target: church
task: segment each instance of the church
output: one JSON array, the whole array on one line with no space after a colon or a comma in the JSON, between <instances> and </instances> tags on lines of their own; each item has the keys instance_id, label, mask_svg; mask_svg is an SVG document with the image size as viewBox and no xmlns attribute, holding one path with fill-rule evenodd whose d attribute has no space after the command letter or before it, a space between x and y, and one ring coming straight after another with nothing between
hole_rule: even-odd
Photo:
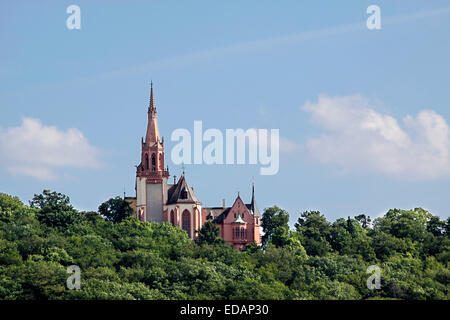
<instances>
[{"instance_id":1,"label":"church","mask_svg":"<svg viewBox=\"0 0 450 320\"><path fill-rule=\"evenodd\" d=\"M250 203L245 203L238 194L231 207L225 207L225 199L220 207L204 207L186 178L184 172L178 180L174 178L173 183L169 183L169 168L165 166L164 139L160 136L157 123L157 111L154 103L153 86L151 82L150 95L150 100L148 108L148 120L145 138L141 138L141 158L140 163L136 168L136 197L128 197L124 198L132 205L136 217L141 221L168 222L185 230L191 239L197 238L199 230L206 221L211 221L219 227L221 238L235 249L242 250L248 244L255 243L261 245L261 215L256 203L254 189L254 184L252 184L252 197Z\"/></svg>"}]
</instances>

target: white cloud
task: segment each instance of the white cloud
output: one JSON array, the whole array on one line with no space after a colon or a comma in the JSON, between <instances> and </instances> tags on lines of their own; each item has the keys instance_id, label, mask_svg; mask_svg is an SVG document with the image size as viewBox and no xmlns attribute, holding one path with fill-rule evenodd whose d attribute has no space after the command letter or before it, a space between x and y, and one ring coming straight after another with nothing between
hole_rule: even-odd
<instances>
[{"instance_id":1,"label":"white cloud","mask_svg":"<svg viewBox=\"0 0 450 320\"><path fill-rule=\"evenodd\" d=\"M373 106L367 98L358 95L339 97L329 97L325 95L320 95L317 103L306 103L302 109L309 112L315 122L326 130L320 137L307 139L306 149L313 158L325 164L336 164L348 171L367 170L407 179L433 179L450 176L450 132L448 124L444 118L433 110L423 110L415 117L408 115L400 121L391 116L375 111Z\"/></svg>"},{"instance_id":2,"label":"white cloud","mask_svg":"<svg viewBox=\"0 0 450 320\"><path fill-rule=\"evenodd\" d=\"M279 142L279 149L281 152L288 153L292 153L296 151L300 150L300 146L291 140L287 138L283 137L280 137Z\"/></svg>"},{"instance_id":3,"label":"white cloud","mask_svg":"<svg viewBox=\"0 0 450 320\"><path fill-rule=\"evenodd\" d=\"M11 127L4 130L0 131L0 161L5 163L7 169L11 174L28 176L43 180L51 180L59 177L55 169L67 167L88 168L93 168L97 167L102 163L98 160L99 152L95 147L91 146L82 133L77 129L72 128L65 131L60 130L56 127L43 125L39 119L28 118L24 118L21 125L17 127Z\"/></svg>"}]
</instances>

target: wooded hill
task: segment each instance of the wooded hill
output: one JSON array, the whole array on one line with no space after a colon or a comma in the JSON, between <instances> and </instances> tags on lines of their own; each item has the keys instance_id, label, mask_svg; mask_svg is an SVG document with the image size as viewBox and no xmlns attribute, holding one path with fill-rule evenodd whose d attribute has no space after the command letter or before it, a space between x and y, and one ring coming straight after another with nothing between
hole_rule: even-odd
<instances>
[{"instance_id":1,"label":"wooded hill","mask_svg":"<svg viewBox=\"0 0 450 320\"><path fill-rule=\"evenodd\" d=\"M99 212L80 212L71 205L68 196L46 190L41 194L37 194L26 206L16 197L0 193L0 299L387 299L449 299L450 219L442 220L423 209L403 210L394 209L372 222L368 216L361 215L339 219L331 223L319 212L303 212L292 230L288 228L289 214L278 207L267 208L263 213L264 243L263 248L253 245L241 252L234 250L218 237L218 228L210 222L205 224L197 241L190 240L184 231L167 223L145 223L129 216L131 210L121 198L113 198L99 206ZM78 265L81 271L81 289L69 290L66 285L69 265ZM366 283L371 274L366 272L370 265L379 266L381 273L381 288L369 290Z\"/></svg>"}]
</instances>

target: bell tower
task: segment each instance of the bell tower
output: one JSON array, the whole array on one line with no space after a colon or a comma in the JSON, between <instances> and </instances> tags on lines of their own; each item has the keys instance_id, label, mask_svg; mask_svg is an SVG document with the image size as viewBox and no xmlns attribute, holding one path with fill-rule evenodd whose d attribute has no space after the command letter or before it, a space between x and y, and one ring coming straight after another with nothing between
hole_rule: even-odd
<instances>
[{"instance_id":1,"label":"bell tower","mask_svg":"<svg viewBox=\"0 0 450 320\"><path fill-rule=\"evenodd\" d=\"M167 200L167 180L169 176L169 171L164 166L165 162L164 153L164 139L160 137L157 122L157 111L154 103L153 86L151 81L150 100L148 110L148 121L145 139L141 138L141 163L137 166L136 179L136 203L138 218L143 221L147 221L162 222L164 205Z\"/></svg>"}]
</instances>

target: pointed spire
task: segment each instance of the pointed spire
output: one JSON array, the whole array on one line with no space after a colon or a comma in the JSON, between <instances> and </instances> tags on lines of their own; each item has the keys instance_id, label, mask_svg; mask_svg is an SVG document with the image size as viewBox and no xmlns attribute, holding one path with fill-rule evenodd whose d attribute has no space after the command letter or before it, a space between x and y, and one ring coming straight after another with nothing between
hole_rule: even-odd
<instances>
[{"instance_id":1,"label":"pointed spire","mask_svg":"<svg viewBox=\"0 0 450 320\"><path fill-rule=\"evenodd\" d=\"M252 211L254 216L261 216L261 215L257 206L255 198L254 184L254 180L252 180L252 197L250 207L251 205L251 211Z\"/></svg>"},{"instance_id":2,"label":"pointed spire","mask_svg":"<svg viewBox=\"0 0 450 320\"><path fill-rule=\"evenodd\" d=\"M150 97L149 108L149 112L156 112L156 108L154 104L153 91L153 84L151 80L151 86Z\"/></svg>"},{"instance_id":3,"label":"pointed spire","mask_svg":"<svg viewBox=\"0 0 450 320\"><path fill-rule=\"evenodd\" d=\"M160 139L156 116L156 108L154 104L153 91L153 84L151 80L150 103L149 101L148 116L148 121L146 137L145 142L147 144L153 145L155 143L159 143Z\"/></svg>"}]
</instances>

